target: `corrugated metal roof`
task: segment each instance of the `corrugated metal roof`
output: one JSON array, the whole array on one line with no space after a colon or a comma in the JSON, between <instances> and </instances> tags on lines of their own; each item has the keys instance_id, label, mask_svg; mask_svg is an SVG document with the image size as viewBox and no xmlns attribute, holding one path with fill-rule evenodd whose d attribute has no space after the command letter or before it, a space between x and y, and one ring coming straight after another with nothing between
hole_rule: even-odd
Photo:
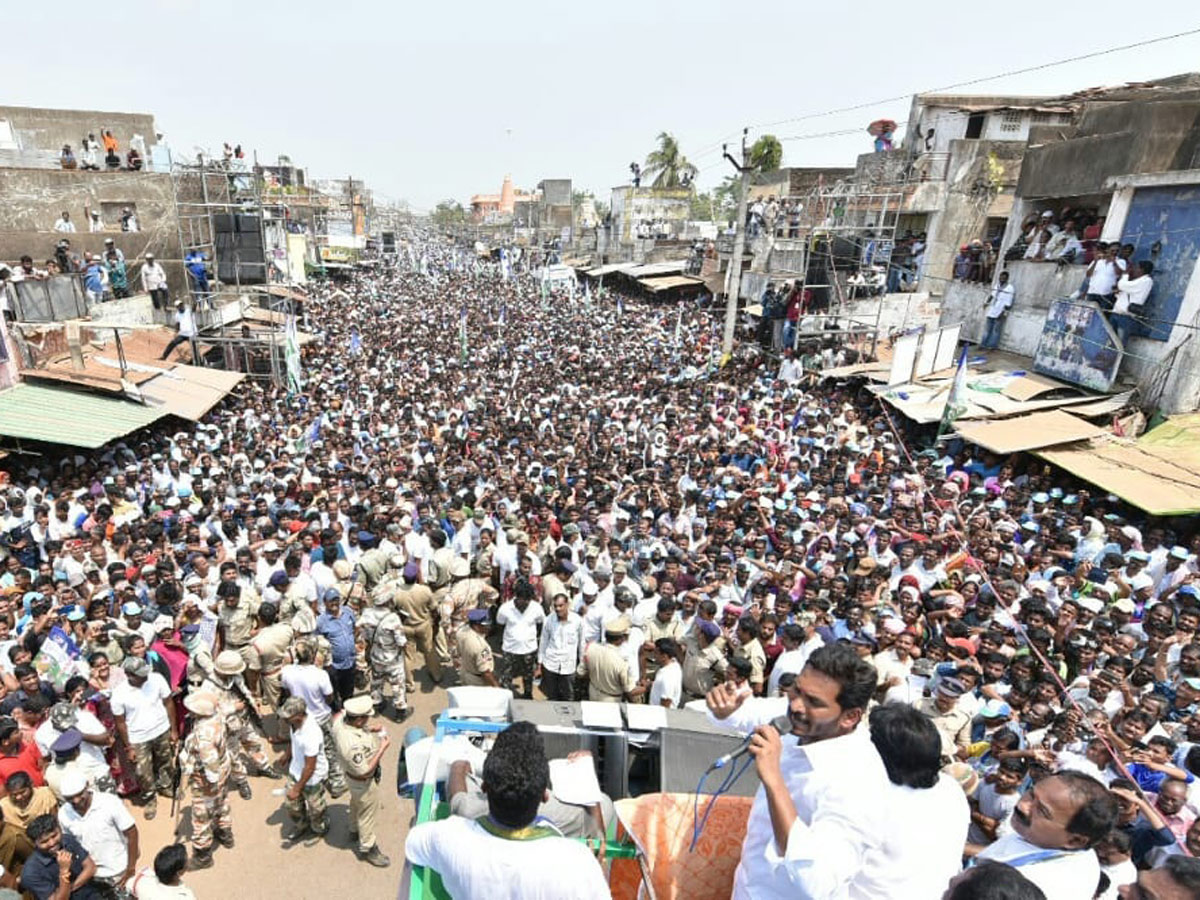
<instances>
[{"instance_id":1,"label":"corrugated metal roof","mask_svg":"<svg viewBox=\"0 0 1200 900\"><path fill-rule=\"evenodd\" d=\"M94 448L148 425L167 414L167 410L144 406L130 401L48 385L22 383L0 393L0 436L62 444L75 447Z\"/></svg>"},{"instance_id":2,"label":"corrugated metal roof","mask_svg":"<svg viewBox=\"0 0 1200 900\"><path fill-rule=\"evenodd\" d=\"M677 287L704 285L703 279L690 276L681 275L677 276L663 276L639 279L639 284L655 292Z\"/></svg>"},{"instance_id":3,"label":"corrugated metal roof","mask_svg":"<svg viewBox=\"0 0 1200 900\"><path fill-rule=\"evenodd\" d=\"M183 365L179 365L141 386L142 395L149 405L171 414L197 422L246 377L243 373Z\"/></svg>"},{"instance_id":4,"label":"corrugated metal roof","mask_svg":"<svg viewBox=\"0 0 1200 900\"><path fill-rule=\"evenodd\" d=\"M688 260L669 261L636 265L626 265L620 269L621 273L638 279L657 275L664 275L684 271L688 264Z\"/></svg>"},{"instance_id":5,"label":"corrugated metal roof","mask_svg":"<svg viewBox=\"0 0 1200 900\"><path fill-rule=\"evenodd\" d=\"M590 277L600 277L606 274L620 271L629 264L626 263L611 263L586 270L584 274Z\"/></svg>"}]
</instances>

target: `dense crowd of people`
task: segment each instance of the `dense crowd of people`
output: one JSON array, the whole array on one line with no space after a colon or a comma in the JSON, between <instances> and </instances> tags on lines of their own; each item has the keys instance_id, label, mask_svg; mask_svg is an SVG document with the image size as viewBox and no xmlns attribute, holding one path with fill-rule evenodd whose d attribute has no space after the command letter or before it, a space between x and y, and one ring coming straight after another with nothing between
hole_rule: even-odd
<instances>
[{"instance_id":1,"label":"dense crowd of people","mask_svg":"<svg viewBox=\"0 0 1200 900\"><path fill-rule=\"evenodd\" d=\"M1157 521L1026 456L1003 458L908 430L854 381L820 380L817 368L749 346L722 360L715 318L704 308L651 306L590 291L569 296L417 231L421 264L357 275L344 291L316 286L304 312L317 337L304 347L299 391L247 382L195 427L146 429L97 452L5 458L0 493L0 713L0 807L11 842L0 841L1 885L20 885L37 898L55 897L64 879L108 897L179 881L183 847L164 848L160 873L144 873L135 821L120 796L150 818L182 782L192 803L191 867L212 866L215 846L234 844L229 790L249 797L254 777L284 778L289 843L318 840L330 829L326 801L347 795L360 859L387 866L373 834L385 738L371 716L406 717L415 680L503 686L524 697L706 706L715 718L764 721L788 712L802 746L872 732L854 752L897 785L886 749L906 733L934 735L929 765L962 785L933 818L911 822L914 835L936 835L956 870L964 856L995 872L1005 862L1052 899L1110 897L1138 880L1195 886L1200 804L1200 536L1193 521ZM817 878L833 897L854 879L887 879L873 865L795 875L767 844L779 796L752 811L736 896L783 896L787 878ZM794 750L758 733L755 747L765 791L797 789ZM855 859L907 853L879 835L896 821L855 830ZM779 857L803 859L808 843L774 827ZM823 812L796 800L793 827Z\"/></svg>"}]
</instances>

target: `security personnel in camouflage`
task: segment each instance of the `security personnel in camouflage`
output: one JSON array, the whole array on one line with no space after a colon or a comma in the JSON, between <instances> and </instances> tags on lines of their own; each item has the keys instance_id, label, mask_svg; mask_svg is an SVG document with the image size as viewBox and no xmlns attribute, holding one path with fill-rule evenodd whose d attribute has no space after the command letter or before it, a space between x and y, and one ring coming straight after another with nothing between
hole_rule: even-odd
<instances>
[{"instance_id":1,"label":"security personnel in camouflage","mask_svg":"<svg viewBox=\"0 0 1200 900\"><path fill-rule=\"evenodd\" d=\"M205 679L210 677L214 671L214 661L211 651L200 632L200 627L197 623L183 626L180 630L180 638L189 655L186 670L186 680L190 690L197 690Z\"/></svg>"},{"instance_id":2,"label":"security personnel in camouflage","mask_svg":"<svg viewBox=\"0 0 1200 900\"><path fill-rule=\"evenodd\" d=\"M393 704L398 719L403 719L407 711L404 647L406 639L401 618L392 605L392 593L376 589L372 594L372 606L364 610L358 624L367 645L367 655L370 672L370 693L377 710L381 709L384 703L384 687L389 686Z\"/></svg>"},{"instance_id":3,"label":"security personnel in camouflage","mask_svg":"<svg viewBox=\"0 0 1200 900\"><path fill-rule=\"evenodd\" d=\"M217 697L211 693L195 692L185 696L184 705L193 717L193 724L180 752L181 771L191 790L191 843L193 852L189 868L200 869L212 866L213 840L228 848L234 845L231 812L228 800L228 782L231 770L231 762L224 716L219 713Z\"/></svg>"},{"instance_id":4,"label":"security personnel in camouflage","mask_svg":"<svg viewBox=\"0 0 1200 900\"><path fill-rule=\"evenodd\" d=\"M248 770L243 754L251 760L256 773L278 778L271 765L265 741L250 720L248 705L252 701L242 678L246 665L237 651L226 650L217 655L214 665L214 674L203 682L201 689L216 696L220 712L224 716L231 759L231 781L243 799L251 799L252 793L248 780Z\"/></svg>"}]
</instances>

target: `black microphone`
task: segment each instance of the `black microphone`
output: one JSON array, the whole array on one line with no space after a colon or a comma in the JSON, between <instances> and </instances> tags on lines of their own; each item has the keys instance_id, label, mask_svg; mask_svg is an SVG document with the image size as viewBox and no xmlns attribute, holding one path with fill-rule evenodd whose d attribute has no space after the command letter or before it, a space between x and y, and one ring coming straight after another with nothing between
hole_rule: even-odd
<instances>
[{"instance_id":1,"label":"black microphone","mask_svg":"<svg viewBox=\"0 0 1200 900\"><path fill-rule=\"evenodd\" d=\"M755 733L748 735L737 749L718 758L709 766L709 772L726 767L730 763L738 759L748 752L749 746ZM775 728L782 735L791 734L792 724L789 716L784 715L771 720L768 724Z\"/></svg>"}]
</instances>

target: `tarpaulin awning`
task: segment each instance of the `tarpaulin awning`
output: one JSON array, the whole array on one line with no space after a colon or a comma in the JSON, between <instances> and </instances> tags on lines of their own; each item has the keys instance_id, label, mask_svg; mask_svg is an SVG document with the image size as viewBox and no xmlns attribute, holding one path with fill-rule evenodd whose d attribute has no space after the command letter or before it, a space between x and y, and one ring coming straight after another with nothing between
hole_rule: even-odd
<instances>
[{"instance_id":1,"label":"tarpaulin awning","mask_svg":"<svg viewBox=\"0 0 1200 900\"><path fill-rule=\"evenodd\" d=\"M645 277L675 273L684 271L688 265L687 260L678 260L655 263L639 264L623 264L620 270L622 274L639 279Z\"/></svg>"},{"instance_id":2,"label":"tarpaulin awning","mask_svg":"<svg viewBox=\"0 0 1200 900\"><path fill-rule=\"evenodd\" d=\"M148 425L167 414L168 410L142 405L131 401L50 385L23 383L0 393L0 436L26 440L41 441L85 448L96 448Z\"/></svg>"},{"instance_id":3,"label":"tarpaulin awning","mask_svg":"<svg viewBox=\"0 0 1200 900\"><path fill-rule=\"evenodd\" d=\"M1036 455L1125 500L1152 515L1175 516L1200 513L1200 413L1173 418L1134 441L1113 437L1097 438L1077 444L1034 451Z\"/></svg>"},{"instance_id":4,"label":"tarpaulin awning","mask_svg":"<svg viewBox=\"0 0 1200 900\"><path fill-rule=\"evenodd\" d=\"M1049 410L1000 420L964 421L956 423L956 431L967 441L999 454L1006 454L1031 450L1098 437L1106 432L1092 424L1061 410Z\"/></svg>"},{"instance_id":5,"label":"tarpaulin awning","mask_svg":"<svg viewBox=\"0 0 1200 900\"><path fill-rule=\"evenodd\" d=\"M197 421L223 398L246 377L244 373L184 365L177 365L171 371L159 375L139 387L147 405L188 420Z\"/></svg>"},{"instance_id":6,"label":"tarpaulin awning","mask_svg":"<svg viewBox=\"0 0 1200 900\"><path fill-rule=\"evenodd\" d=\"M626 263L611 263L586 270L584 274L590 277L599 277L608 274L620 271L629 264Z\"/></svg>"},{"instance_id":7,"label":"tarpaulin awning","mask_svg":"<svg viewBox=\"0 0 1200 900\"><path fill-rule=\"evenodd\" d=\"M886 376L888 368L888 364L881 362L867 362L829 368L821 370L820 374L821 378L845 378L859 376L881 375Z\"/></svg>"},{"instance_id":8,"label":"tarpaulin awning","mask_svg":"<svg viewBox=\"0 0 1200 900\"><path fill-rule=\"evenodd\" d=\"M703 280L695 277L678 275L680 276L664 276L639 279L639 284L652 291L657 292L678 287L688 287L699 286L703 284Z\"/></svg>"}]
</instances>

